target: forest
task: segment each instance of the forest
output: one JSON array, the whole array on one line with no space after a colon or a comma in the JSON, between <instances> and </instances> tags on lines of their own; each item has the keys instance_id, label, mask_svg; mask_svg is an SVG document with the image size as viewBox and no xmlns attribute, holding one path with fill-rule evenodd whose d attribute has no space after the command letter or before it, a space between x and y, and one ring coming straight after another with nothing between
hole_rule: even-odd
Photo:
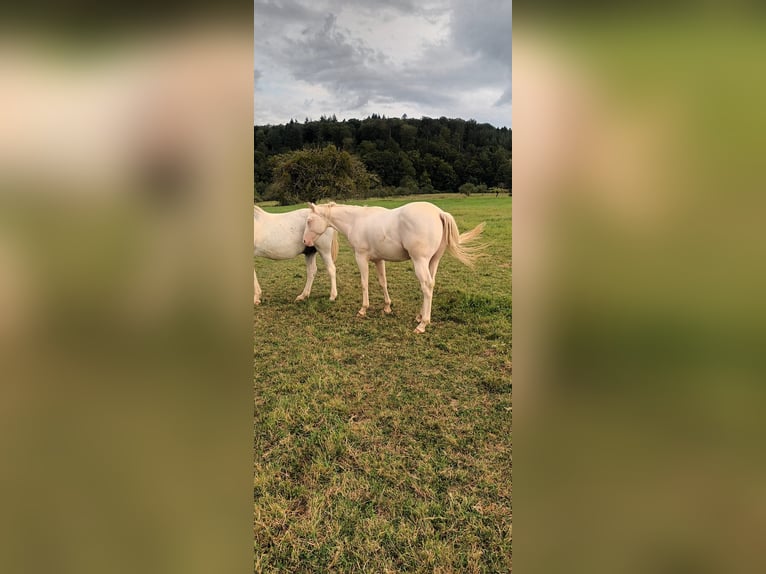
<instances>
[{"instance_id":1,"label":"forest","mask_svg":"<svg viewBox=\"0 0 766 574\"><path fill-rule=\"evenodd\" d=\"M488 190L511 193L512 183L512 130L506 127L499 128L472 120L442 118L388 118L374 114L364 119L337 120L335 115L312 121L307 118L303 123L292 120L287 124L254 126L254 197L256 201L274 199L284 203L292 203L306 198L286 194L278 174L285 174L285 164L300 150L324 151L324 158L340 154L353 161L359 160L371 177L357 192L347 193L345 197L389 196L440 192L469 194ZM319 196L332 196L328 191Z\"/></svg>"}]
</instances>

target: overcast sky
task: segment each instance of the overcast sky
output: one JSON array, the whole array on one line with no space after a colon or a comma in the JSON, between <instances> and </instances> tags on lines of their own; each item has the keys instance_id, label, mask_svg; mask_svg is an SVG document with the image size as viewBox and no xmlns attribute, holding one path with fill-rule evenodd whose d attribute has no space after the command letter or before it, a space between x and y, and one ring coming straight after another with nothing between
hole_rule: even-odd
<instances>
[{"instance_id":1,"label":"overcast sky","mask_svg":"<svg viewBox=\"0 0 766 574\"><path fill-rule=\"evenodd\" d=\"M511 127L511 0L254 0L255 124L282 124L290 120L319 119L320 115L363 118L373 113L394 117L457 117Z\"/></svg>"}]
</instances>

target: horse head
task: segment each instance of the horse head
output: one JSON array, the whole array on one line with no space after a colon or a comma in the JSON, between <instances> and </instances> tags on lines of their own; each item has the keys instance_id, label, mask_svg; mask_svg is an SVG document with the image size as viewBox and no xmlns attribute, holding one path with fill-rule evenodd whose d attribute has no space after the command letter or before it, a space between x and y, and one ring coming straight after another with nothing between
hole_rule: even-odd
<instances>
[{"instance_id":1,"label":"horse head","mask_svg":"<svg viewBox=\"0 0 766 574\"><path fill-rule=\"evenodd\" d=\"M303 238L303 242L305 246L309 247L313 246L316 239L324 233L330 225L326 217L329 213L329 209L333 204L329 204L318 206L313 203L308 203L312 211L307 218Z\"/></svg>"}]
</instances>

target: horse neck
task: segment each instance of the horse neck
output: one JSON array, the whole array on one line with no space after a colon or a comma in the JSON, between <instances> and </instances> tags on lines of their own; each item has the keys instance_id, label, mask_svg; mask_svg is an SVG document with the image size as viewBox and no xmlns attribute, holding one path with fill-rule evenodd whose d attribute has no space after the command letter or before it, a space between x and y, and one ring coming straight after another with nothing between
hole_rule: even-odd
<instances>
[{"instance_id":1,"label":"horse neck","mask_svg":"<svg viewBox=\"0 0 766 574\"><path fill-rule=\"evenodd\" d=\"M330 224L344 235L347 237L358 215L358 210L363 209L357 206L339 205L335 205L328 209L326 217L327 220Z\"/></svg>"}]
</instances>

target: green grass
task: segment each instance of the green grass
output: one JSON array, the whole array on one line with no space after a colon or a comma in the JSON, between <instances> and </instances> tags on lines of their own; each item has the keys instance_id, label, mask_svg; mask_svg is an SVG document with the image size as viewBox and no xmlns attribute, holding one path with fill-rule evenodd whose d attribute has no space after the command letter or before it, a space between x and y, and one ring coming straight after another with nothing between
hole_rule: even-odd
<instances>
[{"instance_id":1,"label":"green grass","mask_svg":"<svg viewBox=\"0 0 766 574\"><path fill-rule=\"evenodd\" d=\"M473 271L445 254L437 277L431 324L423 336L413 333L422 296L410 263L387 263L388 283L395 313L383 316L383 299L371 265L370 306L367 318L355 317L361 302L358 271L350 248L343 237L338 258L338 301L329 302L329 282L321 260L310 300L294 303L306 280L303 257L288 261L255 260L264 302L254 310L254 572L509 572L511 568L511 322L511 200L506 196L465 197L450 195L372 200L358 203L394 207L411 200L430 200L455 216L461 233L486 220L483 240L488 244L487 255ZM291 210L295 207L267 207L271 211Z\"/></svg>"}]
</instances>

